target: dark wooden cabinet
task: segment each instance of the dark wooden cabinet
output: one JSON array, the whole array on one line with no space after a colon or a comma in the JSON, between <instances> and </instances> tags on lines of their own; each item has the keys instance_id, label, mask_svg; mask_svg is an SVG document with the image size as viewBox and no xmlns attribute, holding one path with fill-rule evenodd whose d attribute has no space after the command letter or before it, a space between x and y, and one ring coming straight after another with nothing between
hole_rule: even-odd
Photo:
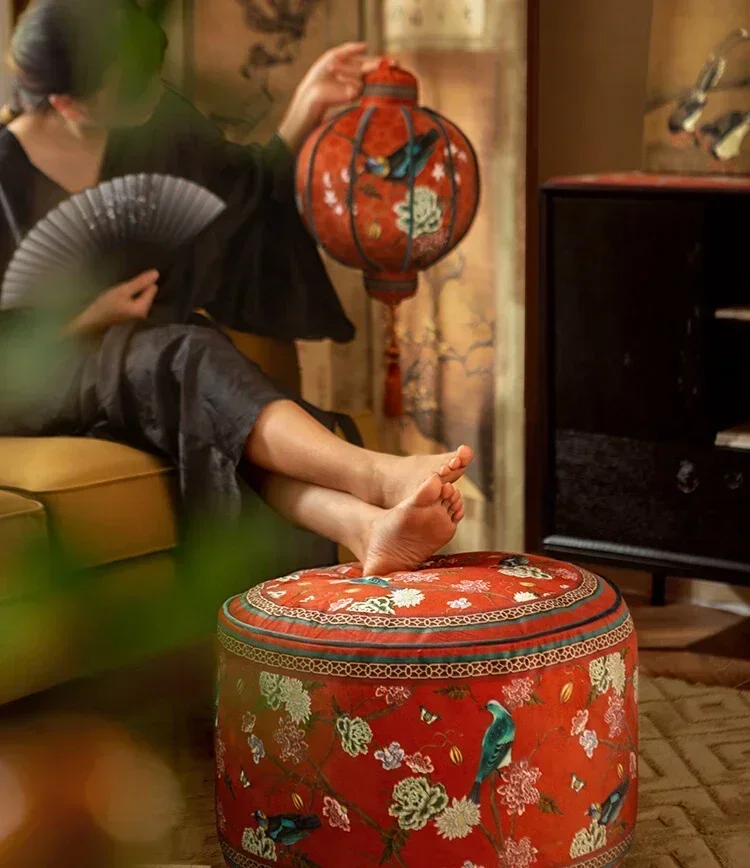
<instances>
[{"instance_id":1,"label":"dark wooden cabinet","mask_svg":"<svg viewBox=\"0 0 750 868\"><path fill-rule=\"evenodd\" d=\"M541 529L532 547L554 554L639 566L654 572L720 579L743 584L750 582L750 452L715 446L718 432L750 420L750 322L717 320L716 309L750 303L750 180L694 179L625 175L558 181L542 189L540 224L540 367L537 459L542 465L537 496L529 499L542 507L532 524Z\"/></svg>"}]
</instances>

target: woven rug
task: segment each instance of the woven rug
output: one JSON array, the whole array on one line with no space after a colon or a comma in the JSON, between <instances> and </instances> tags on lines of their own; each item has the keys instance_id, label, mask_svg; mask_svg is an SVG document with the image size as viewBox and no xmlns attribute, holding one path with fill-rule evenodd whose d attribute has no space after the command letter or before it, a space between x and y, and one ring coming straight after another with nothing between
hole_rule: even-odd
<instances>
[{"instance_id":1,"label":"woven rug","mask_svg":"<svg viewBox=\"0 0 750 868\"><path fill-rule=\"evenodd\" d=\"M639 781L639 817L634 848L624 864L630 868L750 868L750 693L717 686L707 687L664 678L650 679L642 678Z\"/></svg>"},{"instance_id":2,"label":"woven rug","mask_svg":"<svg viewBox=\"0 0 750 868\"><path fill-rule=\"evenodd\" d=\"M693 685L673 679L641 677L640 688L641 729L639 819L634 847L625 862L626 868L750 868L750 693L722 687ZM181 775L187 803L187 816L172 841L170 862L196 863L217 868L223 866L213 820L213 771L204 747L182 756Z\"/></svg>"}]
</instances>

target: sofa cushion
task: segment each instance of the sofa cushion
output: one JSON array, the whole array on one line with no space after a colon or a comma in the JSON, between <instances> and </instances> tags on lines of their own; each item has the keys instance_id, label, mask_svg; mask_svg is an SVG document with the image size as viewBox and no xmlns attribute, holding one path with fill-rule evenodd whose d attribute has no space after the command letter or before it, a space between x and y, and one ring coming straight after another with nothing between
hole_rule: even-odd
<instances>
[{"instance_id":1,"label":"sofa cushion","mask_svg":"<svg viewBox=\"0 0 750 868\"><path fill-rule=\"evenodd\" d=\"M87 438L50 437L46 438L2 438L0 449L0 488L11 489L41 502L44 506L51 531L62 546L85 566L95 566L173 548L176 542L176 522L174 514L174 470L158 458L122 444Z\"/></svg>"},{"instance_id":2,"label":"sofa cushion","mask_svg":"<svg viewBox=\"0 0 750 868\"><path fill-rule=\"evenodd\" d=\"M19 586L19 573L17 569L17 560L22 554L26 546L40 539L46 540L46 517L43 505L39 502L12 492L0 490L0 602L29 591L28 587Z\"/></svg>"}]
</instances>

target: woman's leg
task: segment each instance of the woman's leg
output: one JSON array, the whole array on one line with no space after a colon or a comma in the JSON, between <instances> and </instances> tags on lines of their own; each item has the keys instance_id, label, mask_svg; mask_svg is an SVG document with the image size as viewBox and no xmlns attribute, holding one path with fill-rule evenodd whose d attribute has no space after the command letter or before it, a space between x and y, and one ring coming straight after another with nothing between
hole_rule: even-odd
<instances>
[{"instance_id":1,"label":"woman's leg","mask_svg":"<svg viewBox=\"0 0 750 868\"><path fill-rule=\"evenodd\" d=\"M437 455L401 457L366 450L346 442L327 429L294 402L284 400L271 402L259 414L246 443L245 456L256 467L328 489L346 492L367 503L389 509L411 496L431 474L438 474L444 482L455 482L462 476L473 457L472 450L464 445L454 452Z\"/></svg>"},{"instance_id":2,"label":"woman's leg","mask_svg":"<svg viewBox=\"0 0 750 868\"><path fill-rule=\"evenodd\" d=\"M350 494L321 487L276 474L264 474L256 484L265 501L278 513L295 524L347 547L361 562L366 575L386 575L392 572L415 568L451 540L464 513L461 495L450 483L446 483L436 474L432 474L411 496L392 509L383 509L362 501Z\"/></svg>"}]
</instances>

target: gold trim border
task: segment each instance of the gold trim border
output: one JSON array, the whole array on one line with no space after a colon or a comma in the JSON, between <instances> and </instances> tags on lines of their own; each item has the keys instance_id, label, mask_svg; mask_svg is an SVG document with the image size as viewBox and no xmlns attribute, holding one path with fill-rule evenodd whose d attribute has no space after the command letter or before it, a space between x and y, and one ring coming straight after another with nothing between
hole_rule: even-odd
<instances>
[{"instance_id":1,"label":"gold trim border","mask_svg":"<svg viewBox=\"0 0 750 868\"><path fill-rule=\"evenodd\" d=\"M625 855L631 848L634 838L634 830L618 844L584 861L571 863L571 868L604 868ZM250 856L236 851L228 844L224 840L220 840L220 844L223 854L241 868L267 868L278 863L267 860L261 862Z\"/></svg>"},{"instance_id":2,"label":"gold trim border","mask_svg":"<svg viewBox=\"0 0 750 868\"><path fill-rule=\"evenodd\" d=\"M432 663L428 661L409 663L394 663L354 660L333 660L320 657L304 657L289 653L277 652L249 645L219 629L218 641L227 652L263 667L320 676L378 680L406 680L421 681L506 676L563 664L597 653L604 652L628 639L634 631L633 619L629 615L620 626L602 635L573 644L530 653L511 658L500 658Z\"/></svg>"},{"instance_id":3,"label":"gold trim border","mask_svg":"<svg viewBox=\"0 0 750 868\"><path fill-rule=\"evenodd\" d=\"M361 627L377 627L383 629L433 629L493 624L517 620L537 614L563 610L578 602L590 598L603 582L597 575L581 569L582 580L579 586L555 597L547 598L507 608L472 614L453 614L445 616L395 618L391 615L370 613L335 613L282 606L262 596L263 585L256 586L245 593L245 602L266 615L273 618L292 618L307 624L313 624ZM252 626L247 624L247 629L252 630Z\"/></svg>"}]
</instances>

